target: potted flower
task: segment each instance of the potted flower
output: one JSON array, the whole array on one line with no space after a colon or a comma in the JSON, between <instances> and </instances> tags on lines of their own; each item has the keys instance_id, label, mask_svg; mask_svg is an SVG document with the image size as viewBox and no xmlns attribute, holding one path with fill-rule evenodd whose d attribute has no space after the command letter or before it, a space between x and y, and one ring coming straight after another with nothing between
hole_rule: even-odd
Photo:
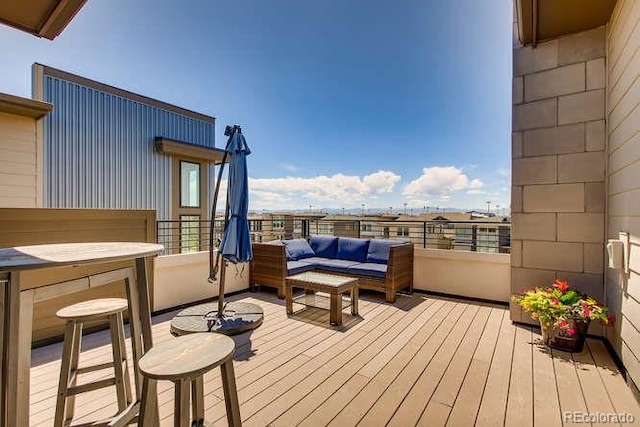
<instances>
[{"instance_id":1,"label":"potted flower","mask_svg":"<svg viewBox=\"0 0 640 427\"><path fill-rule=\"evenodd\" d=\"M519 295L515 295L511 298L526 311L531 313L532 318L540 322L543 340L545 344L558 349L574 352L582 351L584 340L590 321L598 321L603 325L612 326L615 321L615 316L609 313L608 309L591 296L579 292L570 288L567 281L556 280L550 287L536 287L524 290Z\"/></svg>"}]
</instances>

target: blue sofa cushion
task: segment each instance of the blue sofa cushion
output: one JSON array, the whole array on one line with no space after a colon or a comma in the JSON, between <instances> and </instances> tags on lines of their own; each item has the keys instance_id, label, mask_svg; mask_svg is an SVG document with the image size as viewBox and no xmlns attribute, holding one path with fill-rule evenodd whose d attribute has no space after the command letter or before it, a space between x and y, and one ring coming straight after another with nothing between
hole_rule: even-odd
<instances>
[{"instance_id":1,"label":"blue sofa cushion","mask_svg":"<svg viewBox=\"0 0 640 427\"><path fill-rule=\"evenodd\" d=\"M349 267L347 270L347 274L352 274L384 279L386 275L387 266L384 264L366 262L368 263L359 263Z\"/></svg>"},{"instance_id":2,"label":"blue sofa cushion","mask_svg":"<svg viewBox=\"0 0 640 427\"><path fill-rule=\"evenodd\" d=\"M315 269L314 265L304 261L287 261L287 273L289 276L313 270Z\"/></svg>"},{"instance_id":3,"label":"blue sofa cushion","mask_svg":"<svg viewBox=\"0 0 640 427\"><path fill-rule=\"evenodd\" d=\"M336 255L336 258L358 262L365 262L367 257L367 252L370 240L365 239L340 237L338 240L338 247Z\"/></svg>"},{"instance_id":4,"label":"blue sofa cushion","mask_svg":"<svg viewBox=\"0 0 640 427\"><path fill-rule=\"evenodd\" d=\"M391 246L402 244L401 241L385 239L372 239L369 245L368 251L367 253L366 262L371 263L387 264L388 262L390 250Z\"/></svg>"},{"instance_id":5,"label":"blue sofa cushion","mask_svg":"<svg viewBox=\"0 0 640 427\"><path fill-rule=\"evenodd\" d=\"M315 269L320 270L331 272L340 273L347 273L349 267L353 266L357 264L357 262L339 259L333 259L318 257L312 257L304 260L304 262L312 265Z\"/></svg>"},{"instance_id":6,"label":"blue sofa cushion","mask_svg":"<svg viewBox=\"0 0 640 427\"><path fill-rule=\"evenodd\" d=\"M312 249L317 257L330 258L336 258L337 249L338 243L338 238L333 236L312 235L310 239L309 243Z\"/></svg>"},{"instance_id":7,"label":"blue sofa cushion","mask_svg":"<svg viewBox=\"0 0 640 427\"><path fill-rule=\"evenodd\" d=\"M284 240L286 256L288 261L295 261L315 256L315 253L309 244L305 239L299 238L301 239Z\"/></svg>"}]
</instances>

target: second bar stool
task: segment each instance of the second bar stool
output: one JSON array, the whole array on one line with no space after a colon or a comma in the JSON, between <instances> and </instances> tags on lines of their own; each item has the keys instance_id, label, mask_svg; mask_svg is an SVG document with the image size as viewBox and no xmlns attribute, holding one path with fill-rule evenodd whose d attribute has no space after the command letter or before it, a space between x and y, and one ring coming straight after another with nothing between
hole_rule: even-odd
<instances>
[{"instance_id":1,"label":"second bar stool","mask_svg":"<svg viewBox=\"0 0 640 427\"><path fill-rule=\"evenodd\" d=\"M73 418L75 400L75 396L80 393L115 385L119 412L123 410L132 402L131 387L129 377L124 335L123 312L127 310L128 304L126 299L116 298L105 298L82 302L63 308L56 313L57 317L66 320L61 369L54 422L54 427L60 427ZM82 367L78 366L81 347L82 329L85 322L108 319L111 335L113 361L102 364ZM113 367L115 376L93 382L77 385L78 374L86 373L106 369Z\"/></svg>"},{"instance_id":2,"label":"second bar stool","mask_svg":"<svg viewBox=\"0 0 640 427\"><path fill-rule=\"evenodd\" d=\"M151 425L154 396L157 392L157 380L168 380L174 383L175 393L174 416L174 427L201 426L205 425L204 414L204 397L203 374L220 365L227 417L227 422L230 427L241 427L241 421L233 365L233 358L235 350L235 342L227 336L215 333L194 333L165 341L151 348L139 361L139 368L144 378L142 396L142 408L138 426L146 427ZM191 400L191 411L188 409Z\"/></svg>"}]
</instances>

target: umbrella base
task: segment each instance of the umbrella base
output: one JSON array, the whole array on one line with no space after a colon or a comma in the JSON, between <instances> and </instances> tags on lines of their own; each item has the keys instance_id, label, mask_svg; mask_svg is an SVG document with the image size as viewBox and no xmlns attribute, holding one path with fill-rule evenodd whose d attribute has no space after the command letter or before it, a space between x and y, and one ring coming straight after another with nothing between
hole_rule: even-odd
<instances>
[{"instance_id":1,"label":"umbrella base","mask_svg":"<svg viewBox=\"0 0 640 427\"><path fill-rule=\"evenodd\" d=\"M190 307L181 311L172 319L170 331L172 335L177 336L199 332L215 332L227 335L235 335L255 329L262 324L263 318L263 311L261 307L255 304L243 302L230 302L225 304L225 308L222 316L218 317L218 302L213 302Z\"/></svg>"}]
</instances>

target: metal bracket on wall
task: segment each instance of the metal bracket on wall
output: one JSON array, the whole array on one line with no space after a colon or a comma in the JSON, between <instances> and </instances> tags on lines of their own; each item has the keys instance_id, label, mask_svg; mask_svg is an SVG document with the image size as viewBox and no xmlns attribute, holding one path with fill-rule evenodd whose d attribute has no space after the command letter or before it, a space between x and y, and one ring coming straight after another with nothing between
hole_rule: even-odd
<instances>
[{"instance_id":1,"label":"metal bracket on wall","mask_svg":"<svg viewBox=\"0 0 640 427\"><path fill-rule=\"evenodd\" d=\"M619 239L623 244L623 257L624 261L623 264L623 268L624 274L628 276L630 273L630 237L628 232L619 232Z\"/></svg>"}]
</instances>

